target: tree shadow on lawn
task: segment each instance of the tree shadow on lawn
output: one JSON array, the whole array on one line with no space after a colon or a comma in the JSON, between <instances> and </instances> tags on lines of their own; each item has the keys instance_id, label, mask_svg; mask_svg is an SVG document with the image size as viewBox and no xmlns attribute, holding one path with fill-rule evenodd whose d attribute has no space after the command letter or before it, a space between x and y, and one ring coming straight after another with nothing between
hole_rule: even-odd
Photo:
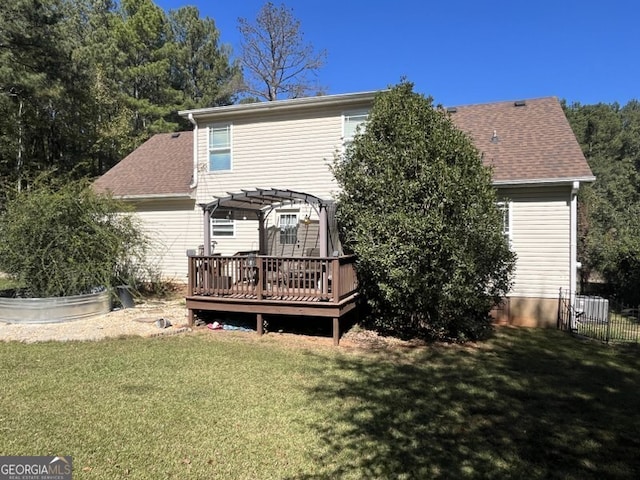
<instances>
[{"instance_id":1,"label":"tree shadow on lawn","mask_svg":"<svg viewBox=\"0 0 640 480\"><path fill-rule=\"evenodd\" d=\"M581 342L560 332L518 329L499 329L494 339L477 347L437 345L409 351L396 349L361 355L347 353L328 360L327 368L314 373L320 376L308 393L312 401L326 406L326 417L310 425L319 437L323 449L312 454L314 465L322 466L319 473L300 472L297 479L370 478L554 478L573 479L604 478L625 479L638 478L640 473L640 356L638 351L623 352L595 343Z\"/></svg>"}]
</instances>

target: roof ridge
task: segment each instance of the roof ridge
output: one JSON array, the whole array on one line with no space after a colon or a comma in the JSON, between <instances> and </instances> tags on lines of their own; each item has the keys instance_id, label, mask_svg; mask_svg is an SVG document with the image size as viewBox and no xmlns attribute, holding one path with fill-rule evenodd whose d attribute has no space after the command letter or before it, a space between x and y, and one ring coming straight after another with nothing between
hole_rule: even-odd
<instances>
[{"instance_id":1,"label":"roof ridge","mask_svg":"<svg viewBox=\"0 0 640 480\"><path fill-rule=\"evenodd\" d=\"M522 101L529 102L536 102L544 100L554 100L558 101L558 96L543 96L545 97L524 98L520 98L509 100L504 100L488 102L476 103L469 104L457 105L444 106L444 108L459 108L474 107L495 105L508 104L512 105L516 102Z\"/></svg>"}]
</instances>

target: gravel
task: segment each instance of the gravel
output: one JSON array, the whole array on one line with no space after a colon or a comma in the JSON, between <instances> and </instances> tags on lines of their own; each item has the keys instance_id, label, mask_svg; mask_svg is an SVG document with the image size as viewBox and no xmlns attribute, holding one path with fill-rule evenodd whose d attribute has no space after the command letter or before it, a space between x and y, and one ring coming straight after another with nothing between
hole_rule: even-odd
<instances>
[{"instance_id":1,"label":"gravel","mask_svg":"<svg viewBox=\"0 0 640 480\"><path fill-rule=\"evenodd\" d=\"M61 323L41 324L12 324L0 322L0 341L15 341L28 343L50 341L80 341L97 340L125 336L139 336L148 337L160 335L174 334L189 330L187 326L187 311L183 299L163 302L150 302L138 304L133 308L114 310L107 314L96 316L89 318ZM155 323L161 319L168 320L172 325L164 329L159 327Z\"/></svg>"}]
</instances>

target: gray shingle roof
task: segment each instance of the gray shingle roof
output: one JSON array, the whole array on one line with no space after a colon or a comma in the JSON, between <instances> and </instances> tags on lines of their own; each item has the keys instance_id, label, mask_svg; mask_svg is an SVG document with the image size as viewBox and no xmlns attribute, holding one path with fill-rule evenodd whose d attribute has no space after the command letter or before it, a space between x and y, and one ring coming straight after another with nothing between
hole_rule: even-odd
<instances>
[{"instance_id":1,"label":"gray shingle roof","mask_svg":"<svg viewBox=\"0 0 640 480\"><path fill-rule=\"evenodd\" d=\"M109 191L115 196L182 196L191 194L190 184L192 180L193 168L193 136L191 131L185 131L178 134L170 133L156 134L131 153L97 180L94 184L95 189L102 192Z\"/></svg>"},{"instance_id":2,"label":"gray shingle roof","mask_svg":"<svg viewBox=\"0 0 640 480\"><path fill-rule=\"evenodd\" d=\"M524 105L517 106L515 101L455 107L455 113L451 113L451 118L459 128L469 134L475 145L483 154L483 163L493 167L493 181L499 183L570 179L592 179L593 175L557 98L549 97L524 101Z\"/></svg>"},{"instance_id":3,"label":"gray shingle roof","mask_svg":"<svg viewBox=\"0 0 640 480\"><path fill-rule=\"evenodd\" d=\"M514 101L455 107L455 113L451 113L451 118L458 127L469 134L477 148L482 152L484 163L493 167L493 178L496 183L519 183L567 180L593 180L592 174L558 100L554 97L527 100L523 106L516 106ZM175 196L190 195L193 169L193 151L192 132L180 132L179 136L169 133L155 135L97 180L94 185L98 191L110 191L116 196Z\"/></svg>"}]
</instances>

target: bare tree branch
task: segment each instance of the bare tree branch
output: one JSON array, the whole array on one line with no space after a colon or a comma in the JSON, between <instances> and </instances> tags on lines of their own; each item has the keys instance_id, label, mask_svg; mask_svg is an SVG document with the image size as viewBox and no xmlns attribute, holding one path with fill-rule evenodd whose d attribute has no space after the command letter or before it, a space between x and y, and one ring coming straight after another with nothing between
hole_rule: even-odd
<instances>
[{"instance_id":1,"label":"bare tree branch","mask_svg":"<svg viewBox=\"0 0 640 480\"><path fill-rule=\"evenodd\" d=\"M325 50L316 53L311 44L305 44L298 20L293 17L292 10L283 5L276 7L268 1L260 11L254 24L243 18L238 19L241 36L241 62L245 72L245 91L249 94L270 101L277 100L280 93L288 98L295 98L309 94L320 93L323 89L314 81L318 70L324 65L327 55Z\"/></svg>"}]
</instances>

